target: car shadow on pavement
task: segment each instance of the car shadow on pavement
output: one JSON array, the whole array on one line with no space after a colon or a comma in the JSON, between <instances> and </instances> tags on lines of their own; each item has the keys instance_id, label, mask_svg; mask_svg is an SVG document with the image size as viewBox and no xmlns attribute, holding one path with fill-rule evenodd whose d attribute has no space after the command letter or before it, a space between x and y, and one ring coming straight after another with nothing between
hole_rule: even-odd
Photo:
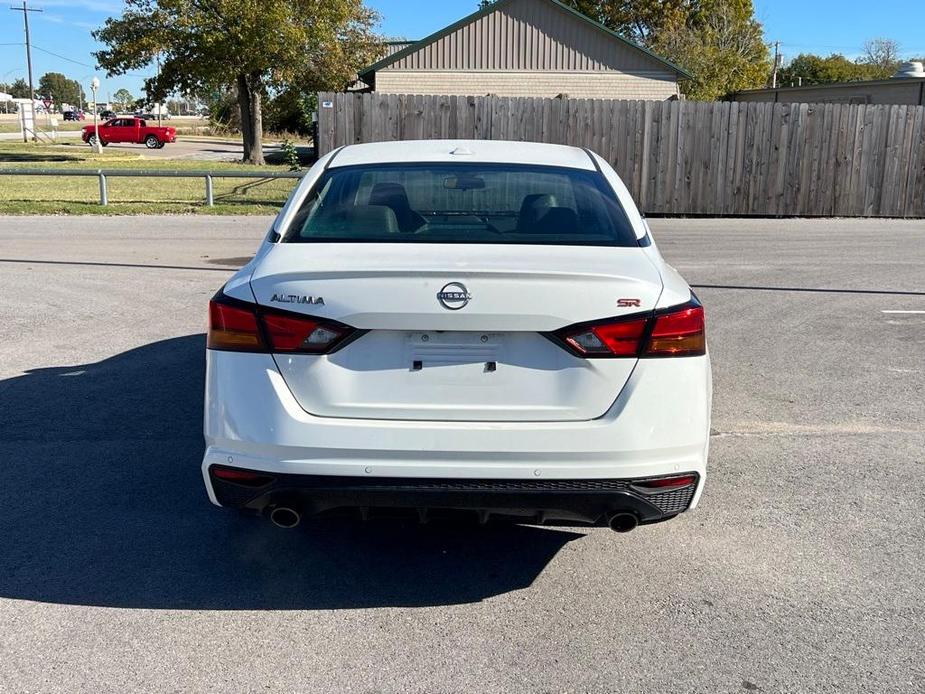
<instances>
[{"instance_id":1,"label":"car shadow on pavement","mask_svg":"<svg viewBox=\"0 0 925 694\"><path fill-rule=\"evenodd\" d=\"M0 382L0 597L57 603L121 607L188 609L329 609L386 606L421 606L472 602L529 586L563 545L581 535L563 530L521 526L433 526L344 523L307 523L292 531L279 530L266 521L213 507L206 498L200 472L204 345L203 334L155 342L89 365L34 370Z\"/></svg>"},{"instance_id":2,"label":"car shadow on pavement","mask_svg":"<svg viewBox=\"0 0 925 694\"><path fill-rule=\"evenodd\" d=\"M23 152L7 152L0 155L0 163L17 162L15 163L30 162L62 162L79 161L79 158L68 154L55 154Z\"/></svg>"}]
</instances>

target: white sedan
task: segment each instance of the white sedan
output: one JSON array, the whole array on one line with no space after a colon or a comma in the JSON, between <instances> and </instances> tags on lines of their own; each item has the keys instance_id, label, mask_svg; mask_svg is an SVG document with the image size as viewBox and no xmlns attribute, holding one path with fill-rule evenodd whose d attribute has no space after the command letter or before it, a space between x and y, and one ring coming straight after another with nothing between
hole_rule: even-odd
<instances>
[{"instance_id":1,"label":"white sedan","mask_svg":"<svg viewBox=\"0 0 925 694\"><path fill-rule=\"evenodd\" d=\"M430 140L351 145L320 158L294 191L253 259L227 282L210 303L204 426L207 447L201 468L210 500L217 505L264 513L280 527L294 527L302 517L349 513L367 517L408 514L421 520L464 514L481 521L498 518L530 523L607 525L618 532L668 519L696 506L703 489L709 441L711 377L702 306L685 281L663 260L625 186L605 160L586 149L538 143Z\"/></svg>"}]
</instances>

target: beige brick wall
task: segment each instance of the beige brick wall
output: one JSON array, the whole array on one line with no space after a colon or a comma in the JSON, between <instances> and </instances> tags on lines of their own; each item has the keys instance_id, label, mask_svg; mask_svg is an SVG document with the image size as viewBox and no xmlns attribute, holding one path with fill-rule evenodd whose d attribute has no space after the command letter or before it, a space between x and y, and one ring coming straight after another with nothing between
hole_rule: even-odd
<instances>
[{"instance_id":1,"label":"beige brick wall","mask_svg":"<svg viewBox=\"0 0 925 694\"><path fill-rule=\"evenodd\" d=\"M637 100L664 100L679 93L674 74L667 72L627 73L607 71L586 72L492 71L405 71L384 69L375 74L376 92L385 93L476 96L480 95L554 97L563 92L572 98L632 99Z\"/></svg>"}]
</instances>

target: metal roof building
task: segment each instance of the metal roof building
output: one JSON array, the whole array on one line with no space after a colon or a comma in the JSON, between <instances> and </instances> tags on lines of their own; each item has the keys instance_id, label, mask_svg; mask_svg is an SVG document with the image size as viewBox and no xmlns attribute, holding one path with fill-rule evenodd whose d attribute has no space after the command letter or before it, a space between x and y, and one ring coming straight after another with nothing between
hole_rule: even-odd
<instances>
[{"instance_id":1,"label":"metal roof building","mask_svg":"<svg viewBox=\"0 0 925 694\"><path fill-rule=\"evenodd\" d=\"M883 104L925 105L925 77L897 77L891 79L834 83L749 90L737 92L732 96L732 100L746 102L814 103Z\"/></svg>"},{"instance_id":2,"label":"metal roof building","mask_svg":"<svg viewBox=\"0 0 925 694\"><path fill-rule=\"evenodd\" d=\"M691 77L683 69L601 25L557 0L500 0L421 40L388 52L384 58L360 72L359 76L373 91L388 93L467 95L538 96L552 97L562 94L579 98L643 99L668 99L679 95L678 80Z\"/></svg>"}]
</instances>

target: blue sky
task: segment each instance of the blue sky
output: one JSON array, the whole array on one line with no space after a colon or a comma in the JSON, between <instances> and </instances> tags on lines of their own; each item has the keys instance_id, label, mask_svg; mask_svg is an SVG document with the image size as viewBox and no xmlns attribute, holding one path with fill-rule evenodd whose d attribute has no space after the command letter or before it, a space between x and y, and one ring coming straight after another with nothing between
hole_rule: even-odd
<instances>
[{"instance_id":1,"label":"blue sky","mask_svg":"<svg viewBox=\"0 0 925 694\"><path fill-rule=\"evenodd\" d=\"M781 40L784 55L790 57L802 52L858 54L865 39L881 36L897 39L905 56L925 56L925 1L883 0L876 2L853 0L756 0L757 16L764 23L766 40ZM92 52L96 47L88 32L103 22L107 16L120 13L121 0L29 0L29 6L43 9L43 13L30 13L35 81L46 71L59 71L88 85L94 73ZM478 4L476 0L443 0L427 2L416 0L367 0L383 17L381 31L390 36L420 38L472 12ZM26 75L21 13L7 9L17 0L0 3L0 83ZM140 96L142 80L150 71L110 78L98 73L103 83L101 92L110 94L123 87Z\"/></svg>"}]
</instances>

